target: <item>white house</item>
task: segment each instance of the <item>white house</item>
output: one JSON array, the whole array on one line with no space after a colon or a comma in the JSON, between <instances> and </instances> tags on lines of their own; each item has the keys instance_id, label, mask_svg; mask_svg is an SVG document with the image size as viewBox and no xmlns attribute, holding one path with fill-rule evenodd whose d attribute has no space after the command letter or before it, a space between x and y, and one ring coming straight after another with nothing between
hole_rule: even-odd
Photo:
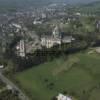
<instances>
[{"instance_id":1,"label":"white house","mask_svg":"<svg viewBox=\"0 0 100 100\"><path fill-rule=\"evenodd\" d=\"M22 28L21 25L13 23L12 26L17 27L15 28L21 29Z\"/></svg>"},{"instance_id":2,"label":"white house","mask_svg":"<svg viewBox=\"0 0 100 100\"><path fill-rule=\"evenodd\" d=\"M34 25L41 24L42 24L42 21L35 20L33 23Z\"/></svg>"},{"instance_id":3,"label":"white house","mask_svg":"<svg viewBox=\"0 0 100 100\"><path fill-rule=\"evenodd\" d=\"M77 16L81 16L81 13L77 12L76 14Z\"/></svg>"},{"instance_id":4,"label":"white house","mask_svg":"<svg viewBox=\"0 0 100 100\"><path fill-rule=\"evenodd\" d=\"M4 65L0 65L0 69L3 69L4 67Z\"/></svg>"},{"instance_id":5,"label":"white house","mask_svg":"<svg viewBox=\"0 0 100 100\"><path fill-rule=\"evenodd\" d=\"M68 96L66 96L60 93L57 97L57 100L72 100L72 98Z\"/></svg>"}]
</instances>

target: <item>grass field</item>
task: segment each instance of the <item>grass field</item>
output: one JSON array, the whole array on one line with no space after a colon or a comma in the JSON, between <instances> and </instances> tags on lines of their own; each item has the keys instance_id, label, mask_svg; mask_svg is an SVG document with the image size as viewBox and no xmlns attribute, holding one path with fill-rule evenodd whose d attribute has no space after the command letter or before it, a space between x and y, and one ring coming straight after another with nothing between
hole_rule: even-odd
<instances>
[{"instance_id":1,"label":"grass field","mask_svg":"<svg viewBox=\"0 0 100 100\"><path fill-rule=\"evenodd\" d=\"M1 91L3 87L4 88L6 86L0 79L0 89Z\"/></svg>"},{"instance_id":2,"label":"grass field","mask_svg":"<svg viewBox=\"0 0 100 100\"><path fill-rule=\"evenodd\" d=\"M77 99L78 100L98 100L98 98L100 98L100 77L99 79L100 73L100 55L95 53L89 54L86 52L82 52L80 53L75 54L68 56L70 57L62 57L55 60L51 62L48 62L39 66L35 67L23 72L19 73L16 76L15 74L16 80L18 80L20 84L20 85L23 89L31 98L31 100L51 100L52 97L57 95L58 93L62 93L66 90L69 94L74 95Z\"/></svg>"}]
</instances>

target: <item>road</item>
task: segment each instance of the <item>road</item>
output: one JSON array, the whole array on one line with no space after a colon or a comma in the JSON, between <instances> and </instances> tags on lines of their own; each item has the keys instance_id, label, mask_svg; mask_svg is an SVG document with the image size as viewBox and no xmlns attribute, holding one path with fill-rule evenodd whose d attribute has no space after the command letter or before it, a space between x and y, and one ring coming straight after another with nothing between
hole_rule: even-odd
<instances>
[{"instance_id":1,"label":"road","mask_svg":"<svg viewBox=\"0 0 100 100\"><path fill-rule=\"evenodd\" d=\"M18 97L22 100L29 100L29 99L21 90L21 89L12 82L7 78L0 72L0 78L6 85L11 86L13 90L18 92Z\"/></svg>"}]
</instances>

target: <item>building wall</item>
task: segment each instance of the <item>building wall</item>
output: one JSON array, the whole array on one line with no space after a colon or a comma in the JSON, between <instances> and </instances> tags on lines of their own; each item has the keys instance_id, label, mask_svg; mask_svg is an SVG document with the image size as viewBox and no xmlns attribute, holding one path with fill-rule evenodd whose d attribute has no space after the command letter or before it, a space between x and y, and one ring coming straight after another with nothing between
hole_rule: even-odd
<instances>
[{"instance_id":1,"label":"building wall","mask_svg":"<svg viewBox=\"0 0 100 100\"><path fill-rule=\"evenodd\" d=\"M50 39L46 38L42 38L41 40L41 44L42 46L46 46L47 48L51 48L52 47L56 44L61 44L61 40L60 39L48 38Z\"/></svg>"}]
</instances>

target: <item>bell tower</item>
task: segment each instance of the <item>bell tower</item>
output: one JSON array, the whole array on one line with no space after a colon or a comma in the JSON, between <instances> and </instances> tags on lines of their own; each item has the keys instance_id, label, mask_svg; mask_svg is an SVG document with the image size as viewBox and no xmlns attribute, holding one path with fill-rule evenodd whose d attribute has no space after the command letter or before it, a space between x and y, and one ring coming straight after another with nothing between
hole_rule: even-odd
<instances>
[{"instance_id":1,"label":"bell tower","mask_svg":"<svg viewBox=\"0 0 100 100\"><path fill-rule=\"evenodd\" d=\"M53 31L52 34L54 38L60 38L60 34L58 26L56 26Z\"/></svg>"}]
</instances>

